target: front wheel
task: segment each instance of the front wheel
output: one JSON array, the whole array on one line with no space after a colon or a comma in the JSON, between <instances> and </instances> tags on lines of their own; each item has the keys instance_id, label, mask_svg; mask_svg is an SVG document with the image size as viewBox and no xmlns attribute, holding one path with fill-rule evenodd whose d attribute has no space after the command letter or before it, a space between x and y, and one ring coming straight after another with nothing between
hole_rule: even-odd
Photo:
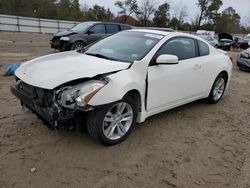
<instances>
[{"instance_id":1,"label":"front wheel","mask_svg":"<svg viewBox=\"0 0 250 188\"><path fill-rule=\"evenodd\" d=\"M208 102L214 104L218 102L219 102L223 95L226 87L227 80L225 74L219 74L215 80L211 90L208 98L207 99Z\"/></svg>"},{"instance_id":2,"label":"front wheel","mask_svg":"<svg viewBox=\"0 0 250 188\"><path fill-rule=\"evenodd\" d=\"M74 43L73 43L71 47L71 50L76 50L83 49L85 46L86 45L82 42L78 41Z\"/></svg>"},{"instance_id":3,"label":"front wheel","mask_svg":"<svg viewBox=\"0 0 250 188\"><path fill-rule=\"evenodd\" d=\"M87 122L87 127L89 135L101 143L105 145L112 145L117 144L123 141L130 133L134 127L137 115L137 109L132 98L126 95L122 100L111 104L104 105L98 109L93 111L88 115Z\"/></svg>"}]
</instances>

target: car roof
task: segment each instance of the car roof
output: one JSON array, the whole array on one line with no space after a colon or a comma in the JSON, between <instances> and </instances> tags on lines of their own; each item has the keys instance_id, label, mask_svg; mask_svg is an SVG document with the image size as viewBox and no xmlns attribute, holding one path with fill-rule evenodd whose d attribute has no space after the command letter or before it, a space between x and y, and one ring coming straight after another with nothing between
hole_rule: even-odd
<instances>
[{"instance_id":1,"label":"car roof","mask_svg":"<svg viewBox=\"0 0 250 188\"><path fill-rule=\"evenodd\" d=\"M97 21L85 21L80 23L93 23L94 24L101 23L103 22Z\"/></svg>"},{"instance_id":2,"label":"car roof","mask_svg":"<svg viewBox=\"0 0 250 188\"><path fill-rule=\"evenodd\" d=\"M176 31L170 28L155 27L133 27L136 29L144 29L157 30L162 31L173 32Z\"/></svg>"},{"instance_id":3,"label":"car roof","mask_svg":"<svg viewBox=\"0 0 250 188\"><path fill-rule=\"evenodd\" d=\"M160 30L148 29L130 29L132 30L127 30L125 31L131 32L135 31L137 32L141 32L148 33L157 34L165 36L170 35L170 34L174 36L186 37L190 37L197 40L200 40L208 44L209 44L205 39L201 38L198 36L191 34L183 32L173 31L164 31Z\"/></svg>"},{"instance_id":4,"label":"car roof","mask_svg":"<svg viewBox=\"0 0 250 188\"><path fill-rule=\"evenodd\" d=\"M94 21L86 21L84 22L95 24L110 24L123 25L128 26L132 28L133 27L127 24L120 23L114 22L108 22ZM84 23L83 21L82 23Z\"/></svg>"},{"instance_id":5,"label":"car roof","mask_svg":"<svg viewBox=\"0 0 250 188\"><path fill-rule=\"evenodd\" d=\"M131 30L127 30L129 31L133 31L142 32L155 34L164 35L165 36L173 32L171 31L172 32L168 31L166 31L151 29L142 29L134 28Z\"/></svg>"}]
</instances>

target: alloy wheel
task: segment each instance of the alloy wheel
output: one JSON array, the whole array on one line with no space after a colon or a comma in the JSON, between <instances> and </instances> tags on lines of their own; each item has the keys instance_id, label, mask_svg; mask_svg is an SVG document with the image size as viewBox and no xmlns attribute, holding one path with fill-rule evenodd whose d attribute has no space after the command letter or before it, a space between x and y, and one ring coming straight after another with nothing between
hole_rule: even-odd
<instances>
[{"instance_id":1,"label":"alloy wheel","mask_svg":"<svg viewBox=\"0 0 250 188\"><path fill-rule=\"evenodd\" d=\"M81 43L77 43L74 48L74 50L77 50L85 48L83 47L85 46Z\"/></svg>"},{"instance_id":2,"label":"alloy wheel","mask_svg":"<svg viewBox=\"0 0 250 188\"><path fill-rule=\"evenodd\" d=\"M117 140L123 137L129 130L133 122L133 116L134 116L132 107L127 103L125 102L119 102L111 107L106 114L104 120L103 119L102 129L104 136L110 140Z\"/></svg>"},{"instance_id":3,"label":"alloy wheel","mask_svg":"<svg viewBox=\"0 0 250 188\"><path fill-rule=\"evenodd\" d=\"M223 77L220 77L216 82L214 86L213 93L213 97L215 101L217 101L222 97L225 87L225 81Z\"/></svg>"}]
</instances>

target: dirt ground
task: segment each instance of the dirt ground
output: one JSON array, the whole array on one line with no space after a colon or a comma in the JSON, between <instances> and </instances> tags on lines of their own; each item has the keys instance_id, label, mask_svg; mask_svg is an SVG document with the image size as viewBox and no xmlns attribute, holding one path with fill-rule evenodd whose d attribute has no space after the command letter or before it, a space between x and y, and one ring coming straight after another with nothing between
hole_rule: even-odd
<instances>
[{"instance_id":1,"label":"dirt ground","mask_svg":"<svg viewBox=\"0 0 250 188\"><path fill-rule=\"evenodd\" d=\"M250 188L250 73L242 72L234 65L233 74L230 86L221 102L215 105L210 105L200 101L177 108L154 116L137 126L127 140L120 144L110 147L104 147L95 142L85 133L79 133L68 131L51 131L33 114L29 112L22 112L19 101L9 92L9 86L15 83L13 77L6 77L0 76L0 187L16 187L20 188L34 187L38 188L51 187L55 188L72 187L133 187L196 188L200 187L223 188ZM0 32L0 68L1 74L7 65L14 63L20 63L38 56L54 52L49 46L50 35L7 33Z\"/></svg>"}]
</instances>

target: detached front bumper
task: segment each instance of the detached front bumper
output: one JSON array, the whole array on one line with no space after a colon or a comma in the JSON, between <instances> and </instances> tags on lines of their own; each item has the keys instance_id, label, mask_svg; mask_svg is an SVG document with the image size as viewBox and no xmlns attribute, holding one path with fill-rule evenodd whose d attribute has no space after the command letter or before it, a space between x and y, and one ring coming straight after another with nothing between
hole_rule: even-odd
<instances>
[{"instance_id":1,"label":"detached front bumper","mask_svg":"<svg viewBox=\"0 0 250 188\"><path fill-rule=\"evenodd\" d=\"M51 48L52 48L63 51L69 50L71 45L69 41L62 41L58 39L57 40L53 39L50 41L50 44Z\"/></svg>"},{"instance_id":2,"label":"detached front bumper","mask_svg":"<svg viewBox=\"0 0 250 188\"><path fill-rule=\"evenodd\" d=\"M43 104L44 100L43 99L38 97L38 95L35 97L31 95L28 94L19 87L19 85L15 85L10 87L11 93L15 95L18 99L20 99L22 105L24 105L30 109L32 111L36 113L36 114L47 122L53 127L59 125L59 124L71 119L74 118L74 111L72 110L66 109L58 106L56 102L50 102L50 105L46 104ZM34 91L36 90L35 88Z\"/></svg>"}]
</instances>

